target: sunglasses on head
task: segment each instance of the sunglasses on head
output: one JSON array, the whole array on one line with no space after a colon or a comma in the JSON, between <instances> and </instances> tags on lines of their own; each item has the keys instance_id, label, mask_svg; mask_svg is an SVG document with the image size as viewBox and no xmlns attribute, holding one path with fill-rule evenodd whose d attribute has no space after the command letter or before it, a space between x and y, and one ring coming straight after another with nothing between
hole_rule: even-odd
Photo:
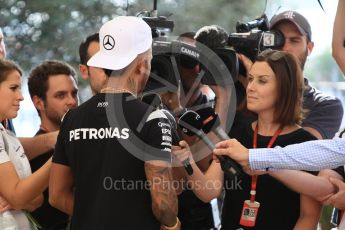
<instances>
[{"instance_id":1,"label":"sunglasses on head","mask_svg":"<svg viewBox=\"0 0 345 230\"><path fill-rule=\"evenodd\" d=\"M270 49L268 49L260 53L260 56L265 57L269 56L268 57L268 59L274 62L279 62L277 61L283 60L285 64L285 66L288 72L290 79L292 79L293 75L292 76L292 71L289 63L287 59L287 53L283 51L274 50Z\"/></svg>"}]
</instances>

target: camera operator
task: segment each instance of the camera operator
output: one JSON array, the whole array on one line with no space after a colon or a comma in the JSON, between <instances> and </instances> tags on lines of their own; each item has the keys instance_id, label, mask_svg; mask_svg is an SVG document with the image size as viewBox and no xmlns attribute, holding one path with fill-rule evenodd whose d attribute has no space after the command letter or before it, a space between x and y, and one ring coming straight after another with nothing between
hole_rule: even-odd
<instances>
[{"instance_id":1,"label":"camera operator","mask_svg":"<svg viewBox=\"0 0 345 230\"><path fill-rule=\"evenodd\" d=\"M197 62L187 58L180 57L179 63L179 71L184 94L181 95L181 103L185 105L185 107L189 108L193 106L202 105L207 103L208 101L207 95L203 94L201 90L202 84L197 80L200 70L200 66ZM177 41L180 41L191 45L195 45L195 41L194 37L196 32L188 32L180 35Z\"/></svg>"},{"instance_id":2,"label":"camera operator","mask_svg":"<svg viewBox=\"0 0 345 230\"><path fill-rule=\"evenodd\" d=\"M257 23L261 21L265 22L264 31L268 26L265 25L269 23L270 31L275 35L271 37L275 44L272 48L288 52L294 54L299 60L303 70L307 59L307 58L312 52L314 45L311 28L307 19L300 14L294 11L286 11L272 17L270 23L266 22L266 16L255 20ZM313 135L319 139L328 139L333 138L340 126L343 114L343 108L339 99L325 94L310 85L307 78L304 78L305 89L304 94L304 103L303 105L306 112L304 120L302 122L302 127ZM240 54L242 52L248 56L240 55L239 56L240 61L247 63L245 66L248 73L251 60L255 60L254 52L252 50L257 44L249 49L249 48L243 45L252 40L245 40L239 37L235 37L231 34L229 41ZM336 43L338 48L340 38L337 38L339 32L335 33L337 41ZM261 37L257 37L253 40L261 39ZM255 33L249 33L254 36ZM268 45L270 40L268 38ZM235 40L237 42L232 44ZM240 46L239 48L235 44Z\"/></svg>"},{"instance_id":3,"label":"camera operator","mask_svg":"<svg viewBox=\"0 0 345 230\"><path fill-rule=\"evenodd\" d=\"M209 101L207 96L201 92L201 87L203 86L198 78L200 70L199 63L186 56L180 56L177 61L181 82L179 86L178 92L167 92L161 95L163 103L172 111L175 112L182 111L183 107L194 110L201 106L201 107L208 106ZM208 230L214 228L214 223L212 211L212 207L210 203L205 203L195 196L192 190L186 188L178 195L178 215L181 222L181 230ZM187 32L180 35L177 40L190 45L194 46L195 42L194 37L196 32ZM180 180L181 178L186 179L186 172L184 168L174 168L174 178ZM211 157L210 155L198 162L199 167L206 170L208 168ZM192 137L185 135L181 132L180 135L191 145L195 144L197 140L196 136Z\"/></svg>"},{"instance_id":4,"label":"camera operator","mask_svg":"<svg viewBox=\"0 0 345 230\"><path fill-rule=\"evenodd\" d=\"M228 36L227 32L221 27L216 25L209 26L205 26L199 29L194 37L196 41L201 43L209 48L209 49L214 50L220 48L224 48L227 42ZM216 96L215 110L218 114L221 121L223 128L226 123L229 109L228 107L229 105L231 92L224 86L220 85L213 84L208 86L212 89Z\"/></svg>"},{"instance_id":5,"label":"camera operator","mask_svg":"<svg viewBox=\"0 0 345 230\"><path fill-rule=\"evenodd\" d=\"M217 25L213 25L209 26L206 26L200 29L196 36L196 40L201 43L202 43L211 49L211 50L222 49L226 48L228 44L228 38L229 36L225 29ZM236 96L237 104L236 112L232 127L237 126L241 124L253 121L255 118L251 114L242 112L246 105L245 100L246 88L248 83L246 73L240 71L234 83L236 92ZM244 68L244 71L249 71L252 65L252 61L243 54L236 54L239 60L242 64ZM222 88L219 86L210 86L213 91L217 91L218 88ZM216 105L223 105L224 108L224 104L220 103L216 103ZM220 98L216 98L217 100Z\"/></svg>"},{"instance_id":6,"label":"camera operator","mask_svg":"<svg viewBox=\"0 0 345 230\"><path fill-rule=\"evenodd\" d=\"M169 92L162 96L162 99L169 109L175 112L182 109L181 104L193 110L197 110L198 107L204 108L209 106L213 107L214 102L208 104L206 96L202 94L201 90L200 77L205 77L205 75L200 75L199 66L196 62L193 66L191 60L187 61L182 58L180 60L179 72L181 76L182 84L186 94L181 97L181 101L176 99L179 95L172 97ZM209 203L205 203L196 198L188 189L180 195L179 212L182 222L182 229L209 229L214 225L215 219L212 221L212 214ZM195 40L201 43L209 49L223 48L228 36L223 28L216 26L205 26L198 30L195 36ZM225 127L226 121L228 115L231 91L224 85L208 85L216 95L215 110L220 118L221 126ZM209 148L201 141L194 137L189 137L181 133L183 139L187 141L198 158L197 165L202 171L206 171L209 167L212 160ZM187 175L184 168L174 168L174 180L185 179ZM218 142L219 138L209 132L208 136L213 142ZM179 39L184 42L192 45L196 42L192 39ZM206 120L201 111L201 120ZM214 212L217 218L218 213ZM193 208L191 207L194 202Z\"/></svg>"},{"instance_id":7,"label":"camera operator","mask_svg":"<svg viewBox=\"0 0 345 230\"><path fill-rule=\"evenodd\" d=\"M203 211L198 212L203 215L203 221L206 221L206 225L202 227L198 227L196 220L189 220L185 219L185 228L182 221L182 229L209 229L212 224L214 225L215 219L212 220L212 212L210 203L205 203L198 198L188 190L185 190L180 196L180 206L182 202L182 207L180 207L179 211L183 208L187 210L188 206L191 206L192 202L198 204L200 210L201 206ZM205 26L199 29L195 34L194 39L208 48L212 50L225 47L228 37L227 32L219 26L215 25ZM200 92L200 82L196 82L197 75L191 76L191 69L186 68L181 65L180 70L182 84L187 93L191 93L190 90L194 90L191 99L186 102L187 107L193 107L207 103L206 96ZM230 93L226 86L220 85L208 85L216 95L214 108L219 116L221 122L221 126L224 128L228 117L230 98ZM196 140L192 141L186 137L185 139L191 147L193 153L202 155L206 157L198 161L197 164L201 171L206 172L210 165L212 159L210 154L203 154L210 150L207 149L201 141ZM213 141L217 137L210 135L209 136ZM199 75L200 69L194 69ZM188 212L191 213L196 209L193 209ZM213 215L219 215L217 211ZM184 211L183 214L186 214L185 218L187 218L187 215ZM222 202L221 197L218 202ZM187 203L187 197L189 200ZM180 215L182 215L181 211Z\"/></svg>"},{"instance_id":8,"label":"camera operator","mask_svg":"<svg viewBox=\"0 0 345 230\"><path fill-rule=\"evenodd\" d=\"M335 134L339 129L343 114L343 108L339 99L332 96L327 95L316 89L310 85L307 78L304 79L305 84L304 99L304 108L308 111L302 123L302 127L319 139L328 139L333 138ZM309 23L305 17L295 11L286 11L272 17L270 24L270 29L278 30L282 32L285 38L285 43L281 50L294 54L299 60L303 70L307 59L307 58L311 53L315 44L312 40L312 31Z\"/></svg>"}]
</instances>

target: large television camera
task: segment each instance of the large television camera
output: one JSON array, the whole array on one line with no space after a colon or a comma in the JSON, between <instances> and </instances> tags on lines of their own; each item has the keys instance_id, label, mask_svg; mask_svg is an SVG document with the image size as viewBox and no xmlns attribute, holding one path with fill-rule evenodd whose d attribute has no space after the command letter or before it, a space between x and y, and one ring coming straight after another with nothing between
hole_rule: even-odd
<instances>
[{"instance_id":1,"label":"large television camera","mask_svg":"<svg viewBox=\"0 0 345 230\"><path fill-rule=\"evenodd\" d=\"M228 37L226 44L226 47L213 50L224 63L228 69L231 75L233 82L237 82L239 74L246 76L246 70L241 62L238 61L237 53L242 53L254 62L258 54L267 49L277 49L281 48L284 44L285 40L283 35L280 31L276 30L269 30L268 21L267 17L265 14L260 17L252 21L245 23L237 22L236 27L236 33L231 33ZM202 65L206 73L203 79L202 78L202 83L209 85L213 85L218 84L217 76L212 76L208 70L208 66Z\"/></svg>"},{"instance_id":2,"label":"large television camera","mask_svg":"<svg viewBox=\"0 0 345 230\"><path fill-rule=\"evenodd\" d=\"M193 67L199 63L200 51L195 47L180 41L168 41L167 32L172 32L174 27L174 22L169 20L165 17L161 16L157 17L154 13L142 18L151 28L153 40L152 51L153 57L151 63L151 73L145 88L145 92L156 91L154 92L171 91L176 91L178 86L178 65L182 65L186 67Z\"/></svg>"},{"instance_id":3,"label":"large television camera","mask_svg":"<svg viewBox=\"0 0 345 230\"><path fill-rule=\"evenodd\" d=\"M236 29L236 33L230 33L228 40L228 46L233 47L236 52L243 54L249 58L254 61L257 55L264 50L269 48L272 49L277 49L281 48L284 44L284 35L280 31L276 30L269 30L268 21L267 17L264 13L262 16L250 22L244 23L237 22Z\"/></svg>"},{"instance_id":4,"label":"large television camera","mask_svg":"<svg viewBox=\"0 0 345 230\"><path fill-rule=\"evenodd\" d=\"M197 65L199 60L200 56L199 50L197 48L185 43L178 41L161 41L157 40L153 42L152 51L153 57L151 63L151 72L150 77L146 85L145 91L155 90L156 91L169 91L173 92L177 90L179 77L178 69L178 65L188 65L191 67Z\"/></svg>"},{"instance_id":5,"label":"large television camera","mask_svg":"<svg viewBox=\"0 0 345 230\"><path fill-rule=\"evenodd\" d=\"M222 62L221 66L216 66L207 60L215 59L209 53L205 54L205 49L199 45L195 47L180 41L168 41L167 32L172 32L174 27L174 22L169 20L165 17L157 17L155 9L153 14L149 14L143 18L151 28L154 40L152 48L153 58L151 64L151 72L150 77L146 85L145 92L153 91L157 92L168 91L176 91L178 84L178 66L193 68L198 63L205 72L201 80L202 83L209 85L222 84L225 82L215 75L223 71L218 69L227 68L229 74L228 78L232 78L232 82L236 82L239 74L245 75L246 70L238 60L237 53L241 53L254 61L259 53L266 49L280 49L284 44L284 36L280 31L274 30L269 30L267 17L264 15L252 21L245 23L237 22L236 29L236 33L231 33L228 38L226 47L214 50L215 55L219 57Z\"/></svg>"}]
</instances>

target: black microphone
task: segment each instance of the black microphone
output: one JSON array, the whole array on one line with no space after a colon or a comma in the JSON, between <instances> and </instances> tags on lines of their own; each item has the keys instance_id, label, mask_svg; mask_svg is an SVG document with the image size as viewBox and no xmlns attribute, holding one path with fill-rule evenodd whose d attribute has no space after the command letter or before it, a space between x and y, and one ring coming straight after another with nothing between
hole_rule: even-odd
<instances>
[{"instance_id":1,"label":"black microphone","mask_svg":"<svg viewBox=\"0 0 345 230\"><path fill-rule=\"evenodd\" d=\"M182 130L184 132L188 135L193 136L191 135L196 135L207 145L209 149L213 151L215 148L215 146L211 141L206 135L202 128L203 126L202 120L199 114L194 111L188 110L190 111L187 111L182 115L178 121L179 126ZM236 162L229 157L227 156L217 156L218 159L220 163L221 167L225 174L231 177L238 175L242 172L242 171L237 162Z\"/></svg>"},{"instance_id":2,"label":"black microphone","mask_svg":"<svg viewBox=\"0 0 345 230\"><path fill-rule=\"evenodd\" d=\"M212 131L222 140L224 140L231 139L220 125L220 120L218 115L212 107L206 107L195 111L202 117L203 121L202 120L203 125L202 128L203 130L206 134Z\"/></svg>"},{"instance_id":3,"label":"black microphone","mask_svg":"<svg viewBox=\"0 0 345 230\"><path fill-rule=\"evenodd\" d=\"M190 136L192 136L196 135L200 138L201 138L204 143L212 150L216 147L215 146L206 135L202 129L203 125L202 120L199 114L194 111L190 110L189 110L182 114L178 121L178 124L182 131L186 134Z\"/></svg>"},{"instance_id":4,"label":"black microphone","mask_svg":"<svg viewBox=\"0 0 345 230\"><path fill-rule=\"evenodd\" d=\"M228 135L220 125L220 120L218 114L216 114L213 108L209 107L208 108L204 108L202 112L204 116L207 118L203 120L203 131L206 133L212 131L222 140L227 140L231 138ZM223 156L226 160L224 164L223 166L222 164L222 170L223 168L227 169L232 168L239 174L243 172L241 165L239 164L228 156Z\"/></svg>"},{"instance_id":5,"label":"black microphone","mask_svg":"<svg viewBox=\"0 0 345 230\"><path fill-rule=\"evenodd\" d=\"M161 99L159 95L155 93L147 93L142 96L141 100L145 103L151 106L156 109L160 109L166 116L168 119L172 132L172 137L173 143L174 145L178 145L178 143L180 140L177 130L177 126L176 121L173 115L168 110L164 109L163 110L163 105ZM188 175L192 175L193 173L193 169L191 165L190 166L190 162L189 158L185 160L182 163Z\"/></svg>"}]
</instances>

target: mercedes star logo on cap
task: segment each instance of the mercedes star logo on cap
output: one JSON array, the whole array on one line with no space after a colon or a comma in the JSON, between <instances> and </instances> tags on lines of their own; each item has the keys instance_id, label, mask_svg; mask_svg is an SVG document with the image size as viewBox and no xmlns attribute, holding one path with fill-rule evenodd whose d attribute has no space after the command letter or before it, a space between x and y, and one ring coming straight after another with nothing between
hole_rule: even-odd
<instances>
[{"instance_id":1,"label":"mercedes star logo on cap","mask_svg":"<svg viewBox=\"0 0 345 230\"><path fill-rule=\"evenodd\" d=\"M109 35L106 35L103 39L103 46L106 50L110 50L114 48L115 46L115 41L113 37Z\"/></svg>"}]
</instances>

